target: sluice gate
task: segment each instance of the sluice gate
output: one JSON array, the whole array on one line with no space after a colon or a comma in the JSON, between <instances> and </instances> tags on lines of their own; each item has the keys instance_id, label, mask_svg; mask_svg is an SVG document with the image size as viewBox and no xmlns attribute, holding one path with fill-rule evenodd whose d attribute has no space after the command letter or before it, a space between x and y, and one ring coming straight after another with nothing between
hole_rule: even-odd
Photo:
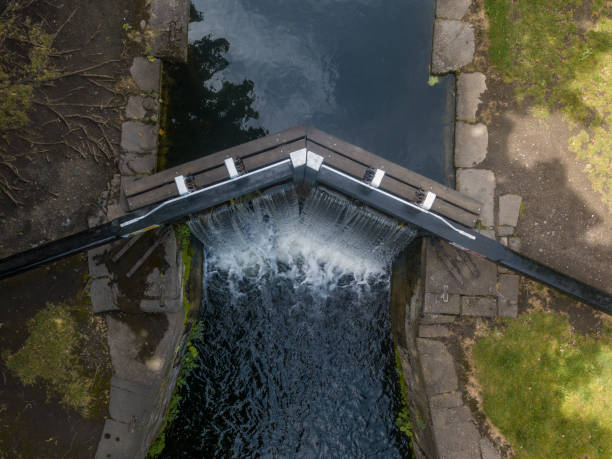
<instances>
[{"instance_id":1,"label":"sluice gate","mask_svg":"<svg viewBox=\"0 0 612 459\"><path fill-rule=\"evenodd\" d=\"M297 127L234 147L123 185L125 204L131 213L105 224L9 257L0 261L0 278L4 278L49 262L163 225L173 223L221 204L282 183L292 182L300 194L320 184L405 223L418 227L423 234L439 237L464 250L471 252L572 295L612 315L612 295L588 285L519 254L471 229L479 218L481 204L471 198L351 144L314 129Z\"/></svg>"}]
</instances>

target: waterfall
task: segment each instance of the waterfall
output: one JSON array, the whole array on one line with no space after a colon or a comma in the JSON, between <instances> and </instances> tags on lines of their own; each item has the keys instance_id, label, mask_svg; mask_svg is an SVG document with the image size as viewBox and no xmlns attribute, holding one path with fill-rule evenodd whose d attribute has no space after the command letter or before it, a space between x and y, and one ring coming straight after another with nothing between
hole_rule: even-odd
<instances>
[{"instance_id":1,"label":"waterfall","mask_svg":"<svg viewBox=\"0 0 612 459\"><path fill-rule=\"evenodd\" d=\"M189 378L176 428L166 435L167 452L185 457L400 457L410 453L407 438L394 426L399 404L389 317L389 263L415 237L415 230L323 188L313 189L305 200L299 201L292 185L283 185L192 218L188 224L207 249L206 298L200 311L205 335L197 345L201 366Z\"/></svg>"}]
</instances>

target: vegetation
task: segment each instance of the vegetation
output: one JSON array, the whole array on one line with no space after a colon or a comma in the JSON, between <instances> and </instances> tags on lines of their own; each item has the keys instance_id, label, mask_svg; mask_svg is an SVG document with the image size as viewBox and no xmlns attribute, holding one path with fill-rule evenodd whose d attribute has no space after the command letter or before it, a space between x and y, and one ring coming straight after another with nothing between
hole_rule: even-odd
<instances>
[{"instance_id":1,"label":"vegetation","mask_svg":"<svg viewBox=\"0 0 612 459\"><path fill-rule=\"evenodd\" d=\"M400 357L397 348L395 350L395 358L396 368L400 380L401 394L401 408L396 419L396 424L401 431L411 440L413 435L412 430L412 426L408 404L408 398L406 385L403 374Z\"/></svg>"},{"instance_id":2,"label":"vegetation","mask_svg":"<svg viewBox=\"0 0 612 459\"><path fill-rule=\"evenodd\" d=\"M165 433L172 424L179 414L182 397L181 392L186 383L188 377L199 365L199 356L196 342L202 339L203 333L202 322L194 322L187 341L185 353L182 358L179 372L172 397L169 404L167 413L159 433L148 451L147 458L151 459L159 457L165 448Z\"/></svg>"},{"instance_id":3,"label":"vegetation","mask_svg":"<svg viewBox=\"0 0 612 459\"><path fill-rule=\"evenodd\" d=\"M80 297L81 303L74 306L49 304L32 318L29 324L29 335L22 348L15 353L3 356L7 367L14 372L24 385L32 385L40 382L46 386L48 397L58 397L63 405L78 411L83 417L95 417L105 412L108 401L108 382L110 378L110 371L106 366L107 353L103 319L96 317L91 313L89 304ZM97 357L87 362L83 361L90 355Z\"/></svg>"},{"instance_id":4,"label":"vegetation","mask_svg":"<svg viewBox=\"0 0 612 459\"><path fill-rule=\"evenodd\" d=\"M612 389L612 330L608 327L601 338L588 337L575 333L565 315L534 311L505 321L505 328L491 328L474 344L473 353L476 374L482 387L484 411L495 425L500 429L513 448L517 457L569 457L612 458L612 405L609 400Z\"/></svg>"},{"instance_id":5,"label":"vegetation","mask_svg":"<svg viewBox=\"0 0 612 459\"><path fill-rule=\"evenodd\" d=\"M570 140L570 150L587 163L586 169L595 189L601 193L605 201L612 206L612 22L604 0L594 0L583 5L583 0L486 0L486 9L490 22L489 62L514 86L517 100L521 102L527 99L535 105L532 112L542 118L551 110L560 109L568 121L581 130ZM579 22L588 26L578 27Z\"/></svg>"}]
</instances>

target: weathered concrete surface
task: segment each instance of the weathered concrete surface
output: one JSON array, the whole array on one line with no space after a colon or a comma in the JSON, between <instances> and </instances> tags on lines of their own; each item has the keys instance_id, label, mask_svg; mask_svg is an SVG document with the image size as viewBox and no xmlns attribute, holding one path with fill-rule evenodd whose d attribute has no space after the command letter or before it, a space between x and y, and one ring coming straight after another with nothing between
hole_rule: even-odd
<instances>
[{"instance_id":1,"label":"weathered concrete surface","mask_svg":"<svg viewBox=\"0 0 612 459\"><path fill-rule=\"evenodd\" d=\"M417 346L424 376L427 394L431 396L457 390L458 382L452 357L443 343L435 340L419 338L417 341Z\"/></svg>"},{"instance_id":2,"label":"weathered concrete surface","mask_svg":"<svg viewBox=\"0 0 612 459\"><path fill-rule=\"evenodd\" d=\"M515 228L511 226L503 225L502 226L498 226L497 231L497 235L500 236L510 236L515 233Z\"/></svg>"},{"instance_id":3,"label":"weathered concrete surface","mask_svg":"<svg viewBox=\"0 0 612 459\"><path fill-rule=\"evenodd\" d=\"M145 91L153 91L158 92L160 91L161 77L161 61L157 59L150 60L144 57L135 57L132 65L130 68L130 73L140 90Z\"/></svg>"},{"instance_id":4,"label":"weathered concrete surface","mask_svg":"<svg viewBox=\"0 0 612 459\"><path fill-rule=\"evenodd\" d=\"M432 53L432 74L443 74L460 69L462 67L472 62L475 48L474 35L474 31L472 26L462 21L437 19L434 24L433 52Z\"/></svg>"},{"instance_id":5,"label":"weathered concrete surface","mask_svg":"<svg viewBox=\"0 0 612 459\"><path fill-rule=\"evenodd\" d=\"M130 96L126 107L125 114L126 118L140 120L144 118L146 114L146 110L143 105L143 98L140 96Z\"/></svg>"},{"instance_id":6,"label":"weathered concrete surface","mask_svg":"<svg viewBox=\"0 0 612 459\"><path fill-rule=\"evenodd\" d=\"M521 242L520 238L516 237L510 237L508 240L508 247L512 250L517 251L515 252L520 252L521 248Z\"/></svg>"},{"instance_id":7,"label":"weathered concrete surface","mask_svg":"<svg viewBox=\"0 0 612 459\"><path fill-rule=\"evenodd\" d=\"M125 152L120 156L119 167L120 172L124 175L135 175L150 174L154 172L156 167L156 155L151 153L146 153L142 154L129 152Z\"/></svg>"},{"instance_id":8,"label":"weathered concrete surface","mask_svg":"<svg viewBox=\"0 0 612 459\"><path fill-rule=\"evenodd\" d=\"M152 0L150 8L150 24L152 31L152 52L155 56L182 61L187 61L189 12L190 4L189 0Z\"/></svg>"},{"instance_id":9,"label":"weathered concrete surface","mask_svg":"<svg viewBox=\"0 0 612 459\"><path fill-rule=\"evenodd\" d=\"M461 393L457 391L431 396L429 399L431 408L449 408L458 407L464 404L463 403Z\"/></svg>"},{"instance_id":10,"label":"weathered concrete surface","mask_svg":"<svg viewBox=\"0 0 612 459\"><path fill-rule=\"evenodd\" d=\"M518 308L519 276L512 274L499 274L498 291L498 299L499 317L517 317Z\"/></svg>"},{"instance_id":11,"label":"weathered concrete surface","mask_svg":"<svg viewBox=\"0 0 612 459\"><path fill-rule=\"evenodd\" d=\"M110 416L116 421L125 423L136 422L143 419L147 411L151 409L155 394L156 387L148 384L144 384L122 379L114 376L111 381L109 412Z\"/></svg>"},{"instance_id":12,"label":"weathered concrete surface","mask_svg":"<svg viewBox=\"0 0 612 459\"><path fill-rule=\"evenodd\" d=\"M482 169L459 169L456 174L457 190L477 200L482 203L481 220L484 225L490 227L494 227L494 198L496 182L494 172Z\"/></svg>"},{"instance_id":13,"label":"weathered concrete surface","mask_svg":"<svg viewBox=\"0 0 612 459\"><path fill-rule=\"evenodd\" d=\"M494 447L494 446L490 440L486 438L480 439L480 444L482 459L501 459L501 455Z\"/></svg>"},{"instance_id":14,"label":"weathered concrete surface","mask_svg":"<svg viewBox=\"0 0 612 459\"><path fill-rule=\"evenodd\" d=\"M436 314L425 314L420 322L421 325L444 324L449 324L455 322L455 316L453 315L440 314L434 313ZM457 299L457 311L460 311L460 306L459 297L460 296L456 295ZM454 313L459 315L459 312Z\"/></svg>"},{"instance_id":15,"label":"weathered concrete surface","mask_svg":"<svg viewBox=\"0 0 612 459\"><path fill-rule=\"evenodd\" d=\"M456 119L464 121L475 122L478 108L481 102L481 96L486 89L486 78L484 74L478 72L474 73L462 73L458 75L457 80L456 111Z\"/></svg>"},{"instance_id":16,"label":"weathered concrete surface","mask_svg":"<svg viewBox=\"0 0 612 459\"><path fill-rule=\"evenodd\" d=\"M461 299L462 314L470 316L493 317L497 316L497 303L494 298L479 296L463 296Z\"/></svg>"},{"instance_id":17,"label":"weathered concrete surface","mask_svg":"<svg viewBox=\"0 0 612 459\"><path fill-rule=\"evenodd\" d=\"M105 277L109 275L108 269L102 259L103 255L106 251L106 247L99 247L88 251L88 267L89 277L92 278Z\"/></svg>"},{"instance_id":18,"label":"weathered concrete surface","mask_svg":"<svg viewBox=\"0 0 612 459\"><path fill-rule=\"evenodd\" d=\"M467 12L469 7L471 3L471 0L436 0L436 11L435 13L437 18L454 19L458 20L463 18Z\"/></svg>"},{"instance_id":19,"label":"weathered concrete surface","mask_svg":"<svg viewBox=\"0 0 612 459\"><path fill-rule=\"evenodd\" d=\"M447 327L440 325L421 325L419 328L419 337L424 338L435 338L446 337L450 336L450 331Z\"/></svg>"},{"instance_id":20,"label":"weathered concrete surface","mask_svg":"<svg viewBox=\"0 0 612 459\"><path fill-rule=\"evenodd\" d=\"M514 227L517 225L522 201L521 196L512 194L501 195L499 199L499 206L498 225L506 225Z\"/></svg>"},{"instance_id":21,"label":"weathered concrete surface","mask_svg":"<svg viewBox=\"0 0 612 459\"><path fill-rule=\"evenodd\" d=\"M495 231L491 229L482 229L482 228L478 230L478 233L483 235L484 236L489 238L495 240L496 236L495 235Z\"/></svg>"},{"instance_id":22,"label":"weathered concrete surface","mask_svg":"<svg viewBox=\"0 0 612 459\"><path fill-rule=\"evenodd\" d=\"M487 126L481 123L475 124L469 124L461 121L457 121L455 131L455 166L461 168L468 168L473 167L481 163L486 157L488 149L488 131Z\"/></svg>"},{"instance_id":23,"label":"weathered concrete surface","mask_svg":"<svg viewBox=\"0 0 612 459\"><path fill-rule=\"evenodd\" d=\"M434 432L436 439L439 453L441 459L481 459L480 450L480 436L472 420L470 411L465 405L449 408L436 408L432 409L432 416Z\"/></svg>"},{"instance_id":24,"label":"weathered concrete surface","mask_svg":"<svg viewBox=\"0 0 612 459\"><path fill-rule=\"evenodd\" d=\"M148 275L146 281L147 286L144 293L144 297L140 304L141 311L149 313L171 313L181 311L183 304L182 253L177 247L176 238L172 236L164 238L164 260L171 260L168 267L163 273L157 268L151 271Z\"/></svg>"},{"instance_id":25,"label":"weathered concrete surface","mask_svg":"<svg viewBox=\"0 0 612 459\"><path fill-rule=\"evenodd\" d=\"M97 459L117 458L122 459L132 459L137 457L137 452L139 448L139 442L141 435L137 428L132 424L116 421L112 419L106 419L102 435L99 442L95 457Z\"/></svg>"},{"instance_id":26,"label":"weathered concrete surface","mask_svg":"<svg viewBox=\"0 0 612 459\"><path fill-rule=\"evenodd\" d=\"M145 153L156 150L157 146L157 131L156 126L134 121L127 121L122 124L121 141L121 147L128 152L139 153Z\"/></svg>"},{"instance_id":27,"label":"weathered concrete surface","mask_svg":"<svg viewBox=\"0 0 612 459\"><path fill-rule=\"evenodd\" d=\"M95 313L117 310L119 309L117 304L118 290L115 284L107 277L93 279L90 286L90 296L92 304L92 308Z\"/></svg>"},{"instance_id":28,"label":"weathered concrete surface","mask_svg":"<svg viewBox=\"0 0 612 459\"><path fill-rule=\"evenodd\" d=\"M426 298L425 313L458 314L456 300L452 295L496 295L497 271L495 264L483 258L467 255L478 270L479 276L475 277L464 263L458 262L461 269L460 272L464 281L463 287L458 283L431 247L427 245L427 251L425 261L425 292L434 296ZM457 254L457 249L442 241L442 246L446 255L456 260ZM443 303L441 295L446 290L449 295L449 303ZM434 301L433 303L427 301L428 298Z\"/></svg>"},{"instance_id":29,"label":"weathered concrete surface","mask_svg":"<svg viewBox=\"0 0 612 459\"><path fill-rule=\"evenodd\" d=\"M442 295L443 294L426 292L425 294L424 309L425 314L460 314L460 296L457 294L449 294L446 302Z\"/></svg>"}]
</instances>

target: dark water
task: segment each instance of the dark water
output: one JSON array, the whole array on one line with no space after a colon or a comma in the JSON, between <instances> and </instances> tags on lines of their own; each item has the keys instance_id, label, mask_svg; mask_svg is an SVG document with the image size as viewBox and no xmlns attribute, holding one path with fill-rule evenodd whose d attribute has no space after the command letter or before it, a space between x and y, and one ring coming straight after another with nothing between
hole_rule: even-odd
<instances>
[{"instance_id":1,"label":"dark water","mask_svg":"<svg viewBox=\"0 0 612 459\"><path fill-rule=\"evenodd\" d=\"M173 457L402 457L409 455L409 442L393 423L399 409L397 379L390 336L388 261L411 241L416 232L408 227L400 227L385 217L324 192L314 192L301 209L291 188L281 188L255 200L252 205L229 206L191 221L192 231L210 248L206 268L206 298L200 314L204 325L204 337L198 345L202 365L189 380L179 419L167 437L166 453ZM331 234L335 236L334 242L325 244Z\"/></svg>"},{"instance_id":2,"label":"dark water","mask_svg":"<svg viewBox=\"0 0 612 459\"><path fill-rule=\"evenodd\" d=\"M190 29L190 62L188 66L178 66L173 73L175 81L170 110L174 123L169 130L172 143L167 165L173 165L243 142L252 138L298 125L312 125L443 183L451 181L450 147L452 143L452 128L454 77L446 77L434 86L428 85L434 4L433 0L195 0Z\"/></svg>"}]
</instances>

